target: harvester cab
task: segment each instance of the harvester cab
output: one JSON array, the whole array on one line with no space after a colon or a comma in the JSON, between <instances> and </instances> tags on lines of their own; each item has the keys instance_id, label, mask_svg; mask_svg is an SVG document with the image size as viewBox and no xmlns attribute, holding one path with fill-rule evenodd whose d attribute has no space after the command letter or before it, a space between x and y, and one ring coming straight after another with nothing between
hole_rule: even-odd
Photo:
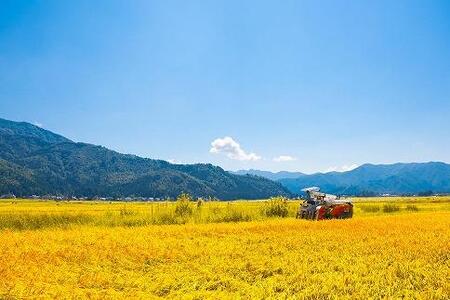
<instances>
[{"instance_id":1,"label":"harvester cab","mask_svg":"<svg viewBox=\"0 0 450 300\"><path fill-rule=\"evenodd\" d=\"M303 188L302 191L306 193L306 200L302 202L297 213L297 218L315 220L332 219L336 218L338 219L351 218L353 215L353 203L348 199L341 199L337 196L320 192L320 188L316 187Z\"/></svg>"}]
</instances>

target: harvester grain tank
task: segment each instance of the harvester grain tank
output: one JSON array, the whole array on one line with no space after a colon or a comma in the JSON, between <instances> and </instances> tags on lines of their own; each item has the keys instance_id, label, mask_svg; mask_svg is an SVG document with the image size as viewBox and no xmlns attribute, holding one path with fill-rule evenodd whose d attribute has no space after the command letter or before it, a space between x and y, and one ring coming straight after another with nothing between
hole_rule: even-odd
<instances>
[{"instance_id":1,"label":"harvester grain tank","mask_svg":"<svg viewBox=\"0 0 450 300\"><path fill-rule=\"evenodd\" d=\"M303 188L302 190L307 196L305 201L301 204L297 213L297 218L314 220L335 219L340 219L351 218L353 215L353 203L348 199L341 199L337 196L320 192L320 188L316 187Z\"/></svg>"}]
</instances>

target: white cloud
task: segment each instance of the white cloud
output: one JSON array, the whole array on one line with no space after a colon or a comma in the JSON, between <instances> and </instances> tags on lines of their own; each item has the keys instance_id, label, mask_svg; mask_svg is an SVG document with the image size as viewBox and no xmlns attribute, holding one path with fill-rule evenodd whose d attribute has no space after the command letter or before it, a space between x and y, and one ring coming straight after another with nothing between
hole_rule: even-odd
<instances>
[{"instance_id":1,"label":"white cloud","mask_svg":"<svg viewBox=\"0 0 450 300\"><path fill-rule=\"evenodd\" d=\"M324 171L326 172L324 173L331 172L343 172L350 171L358 167L358 165L356 164L353 164L349 165L345 165L338 167L336 166L330 167Z\"/></svg>"},{"instance_id":2,"label":"white cloud","mask_svg":"<svg viewBox=\"0 0 450 300\"><path fill-rule=\"evenodd\" d=\"M178 162L174 159L168 159L167 161L172 164L176 164Z\"/></svg>"},{"instance_id":3,"label":"white cloud","mask_svg":"<svg viewBox=\"0 0 450 300\"><path fill-rule=\"evenodd\" d=\"M238 143L230 137L226 137L222 138L218 138L213 141L211 145L210 153L216 153L214 154L224 153L228 158L236 160L245 161L256 161L261 159L261 157L254 153L246 153L241 147L239 143Z\"/></svg>"},{"instance_id":4,"label":"white cloud","mask_svg":"<svg viewBox=\"0 0 450 300\"><path fill-rule=\"evenodd\" d=\"M287 155L281 155L272 159L274 160L272 161L279 162L286 162L293 161L297 160L297 158Z\"/></svg>"}]
</instances>

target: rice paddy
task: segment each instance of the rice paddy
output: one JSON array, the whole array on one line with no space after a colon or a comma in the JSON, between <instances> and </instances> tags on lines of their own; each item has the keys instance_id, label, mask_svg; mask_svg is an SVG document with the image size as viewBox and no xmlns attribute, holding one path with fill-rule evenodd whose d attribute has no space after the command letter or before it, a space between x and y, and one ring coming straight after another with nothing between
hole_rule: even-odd
<instances>
[{"instance_id":1,"label":"rice paddy","mask_svg":"<svg viewBox=\"0 0 450 300\"><path fill-rule=\"evenodd\" d=\"M356 199L354 218L349 220L307 221L293 218L300 201L285 202L287 213L283 217L268 214L268 201L204 202L188 202L186 215L177 211L177 203L67 202L24 200L0 200L0 298L10 299L23 298L177 298L190 299L219 298L270 299L399 298L448 299L450 292L450 197L432 197L428 198L378 198Z\"/></svg>"}]
</instances>

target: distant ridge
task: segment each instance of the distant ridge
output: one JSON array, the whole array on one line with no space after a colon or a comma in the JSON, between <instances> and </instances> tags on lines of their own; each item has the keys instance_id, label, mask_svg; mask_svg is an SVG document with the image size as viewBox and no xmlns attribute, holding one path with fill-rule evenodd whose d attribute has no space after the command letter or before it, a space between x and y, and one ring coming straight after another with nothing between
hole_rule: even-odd
<instances>
[{"instance_id":1,"label":"distant ridge","mask_svg":"<svg viewBox=\"0 0 450 300\"><path fill-rule=\"evenodd\" d=\"M185 191L196 197L215 197L226 200L235 199L257 199L279 195L290 196L289 191L280 184L265 178L250 175L242 176L229 173L219 167L208 164L179 165L160 160L147 159L132 155L121 154L103 147L84 143L76 143L62 136L25 122L16 122L0 119L0 195L13 194L17 196L44 195L57 195L83 197L111 197L115 198L132 197L153 197L157 198L174 197Z\"/></svg>"},{"instance_id":2,"label":"distant ridge","mask_svg":"<svg viewBox=\"0 0 450 300\"><path fill-rule=\"evenodd\" d=\"M444 193L450 193L450 165L442 162L429 162L425 163L406 163L384 164L377 165L371 164L365 164L355 169L345 172L339 172L319 173L308 175L303 174L296 178L282 178L277 180L290 190L293 193L299 193L302 188L310 186L318 186L329 193L353 195L380 195L385 194L402 195Z\"/></svg>"},{"instance_id":3,"label":"distant ridge","mask_svg":"<svg viewBox=\"0 0 450 300\"><path fill-rule=\"evenodd\" d=\"M300 172L292 172L286 171L274 172L257 170L253 169L248 169L250 170L240 170L233 172L232 173L240 175L246 175L246 174L264 177L269 179L274 180L297 178L306 175Z\"/></svg>"}]
</instances>

